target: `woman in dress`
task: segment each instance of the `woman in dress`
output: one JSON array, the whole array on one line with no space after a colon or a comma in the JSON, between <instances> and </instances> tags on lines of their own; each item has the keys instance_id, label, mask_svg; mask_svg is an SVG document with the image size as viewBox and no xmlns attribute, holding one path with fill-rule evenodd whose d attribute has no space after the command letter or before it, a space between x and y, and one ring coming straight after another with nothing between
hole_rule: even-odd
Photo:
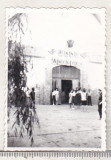
<instances>
[{"instance_id":1,"label":"woman in dress","mask_svg":"<svg viewBox=\"0 0 111 160\"><path fill-rule=\"evenodd\" d=\"M72 109L74 109L74 105L76 104L76 92L77 91L73 90L72 97L72 102L73 106Z\"/></svg>"},{"instance_id":2,"label":"woman in dress","mask_svg":"<svg viewBox=\"0 0 111 160\"><path fill-rule=\"evenodd\" d=\"M71 90L69 94L69 103L71 109L72 102L73 90Z\"/></svg>"},{"instance_id":3,"label":"woman in dress","mask_svg":"<svg viewBox=\"0 0 111 160\"><path fill-rule=\"evenodd\" d=\"M81 104L81 88L79 88L76 94L77 104L78 105L80 106Z\"/></svg>"},{"instance_id":4,"label":"woman in dress","mask_svg":"<svg viewBox=\"0 0 111 160\"><path fill-rule=\"evenodd\" d=\"M83 89L83 91L81 93L81 97L82 105L86 105L87 103L87 94L85 89Z\"/></svg>"},{"instance_id":5,"label":"woman in dress","mask_svg":"<svg viewBox=\"0 0 111 160\"><path fill-rule=\"evenodd\" d=\"M91 90L89 89L88 88L87 97L87 104L92 106L91 94Z\"/></svg>"}]
</instances>

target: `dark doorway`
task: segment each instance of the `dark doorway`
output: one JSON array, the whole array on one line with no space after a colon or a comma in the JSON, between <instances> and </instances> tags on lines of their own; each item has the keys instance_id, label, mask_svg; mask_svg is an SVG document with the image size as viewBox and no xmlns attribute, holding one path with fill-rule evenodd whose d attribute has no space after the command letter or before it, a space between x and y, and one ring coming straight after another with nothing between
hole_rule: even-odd
<instances>
[{"instance_id":1,"label":"dark doorway","mask_svg":"<svg viewBox=\"0 0 111 160\"><path fill-rule=\"evenodd\" d=\"M56 66L52 68L52 90L55 90L55 88L59 88L58 89L60 93L59 100L59 104L62 104L60 103L65 104L65 103L67 104L69 100L69 93L72 88L76 88L78 85L80 81L80 69L76 68L77 67L69 66L62 65L60 66Z\"/></svg>"},{"instance_id":2,"label":"dark doorway","mask_svg":"<svg viewBox=\"0 0 111 160\"><path fill-rule=\"evenodd\" d=\"M72 80L63 80L61 81L62 85L61 83L62 89L62 95L61 99L62 103L65 103L63 104L68 103L69 99L69 92L71 91L72 87Z\"/></svg>"}]
</instances>

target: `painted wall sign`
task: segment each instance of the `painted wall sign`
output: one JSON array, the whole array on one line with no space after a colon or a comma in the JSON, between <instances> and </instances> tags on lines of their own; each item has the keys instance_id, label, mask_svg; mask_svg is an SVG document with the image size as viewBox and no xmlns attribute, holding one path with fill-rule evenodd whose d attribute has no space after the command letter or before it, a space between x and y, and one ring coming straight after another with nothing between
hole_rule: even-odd
<instances>
[{"instance_id":1,"label":"painted wall sign","mask_svg":"<svg viewBox=\"0 0 111 160\"><path fill-rule=\"evenodd\" d=\"M80 68L82 64L79 62L72 60L65 59L57 58L52 58L51 61L53 65L61 65L74 66Z\"/></svg>"},{"instance_id":2,"label":"painted wall sign","mask_svg":"<svg viewBox=\"0 0 111 160\"><path fill-rule=\"evenodd\" d=\"M82 58L80 55L75 52L67 51L61 50L57 50L53 49L50 51L48 52L53 56L65 57L74 58L80 58L81 57Z\"/></svg>"}]
</instances>

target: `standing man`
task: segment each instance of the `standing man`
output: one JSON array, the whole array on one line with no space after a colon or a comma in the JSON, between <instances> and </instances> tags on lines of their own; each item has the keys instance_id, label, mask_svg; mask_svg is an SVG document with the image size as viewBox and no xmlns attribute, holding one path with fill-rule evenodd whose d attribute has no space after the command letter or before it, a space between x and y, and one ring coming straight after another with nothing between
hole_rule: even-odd
<instances>
[{"instance_id":1,"label":"standing man","mask_svg":"<svg viewBox=\"0 0 111 160\"><path fill-rule=\"evenodd\" d=\"M34 110L35 106L35 92L33 87L32 90L30 93L31 100L32 104L31 102L32 106L31 106Z\"/></svg>"},{"instance_id":2,"label":"standing man","mask_svg":"<svg viewBox=\"0 0 111 160\"><path fill-rule=\"evenodd\" d=\"M52 93L52 104L55 105L56 105L55 92L55 90L53 90Z\"/></svg>"},{"instance_id":3,"label":"standing man","mask_svg":"<svg viewBox=\"0 0 111 160\"><path fill-rule=\"evenodd\" d=\"M55 95L56 105L58 105L59 99L59 92L58 88L56 88L55 93Z\"/></svg>"},{"instance_id":4,"label":"standing man","mask_svg":"<svg viewBox=\"0 0 111 160\"><path fill-rule=\"evenodd\" d=\"M101 121L102 115L102 92L99 88L99 93L98 106L98 110L100 118Z\"/></svg>"}]
</instances>

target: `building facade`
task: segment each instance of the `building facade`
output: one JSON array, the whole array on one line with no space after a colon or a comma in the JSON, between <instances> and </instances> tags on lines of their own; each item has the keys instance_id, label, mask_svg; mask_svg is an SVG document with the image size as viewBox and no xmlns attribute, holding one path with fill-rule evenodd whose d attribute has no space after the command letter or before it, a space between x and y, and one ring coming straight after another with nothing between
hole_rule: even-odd
<instances>
[{"instance_id":1,"label":"building facade","mask_svg":"<svg viewBox=\"0 0 111 160\"><path fill-rule=\"evenodd\" d=\"M41 49L37 50L33 48L29 49L28 47L25 52L26 58L31 60L30 61L28 68L27 77L27 85L29 88L33 87L35 88L36 98L36 104L40 104L43 105L47 104L51 104L51 95L52 91L58 88L60 96L59 97L59 104L64 104L68 103L69 95L69 93L71 89L75 89L78 87L85 88L86 90L91 89L92 93L92 98L93 104L97 104L98 98L98 88L102 89L103 82L100 80L104 79L103 65L101 57L96 55L95 58L93 55L92 57L87 55L84 57L81 55L75 52L71 51L70 47L65 50L53 50L55 49L47 50L43 50Z\"/></svg>"}]
</instances>

